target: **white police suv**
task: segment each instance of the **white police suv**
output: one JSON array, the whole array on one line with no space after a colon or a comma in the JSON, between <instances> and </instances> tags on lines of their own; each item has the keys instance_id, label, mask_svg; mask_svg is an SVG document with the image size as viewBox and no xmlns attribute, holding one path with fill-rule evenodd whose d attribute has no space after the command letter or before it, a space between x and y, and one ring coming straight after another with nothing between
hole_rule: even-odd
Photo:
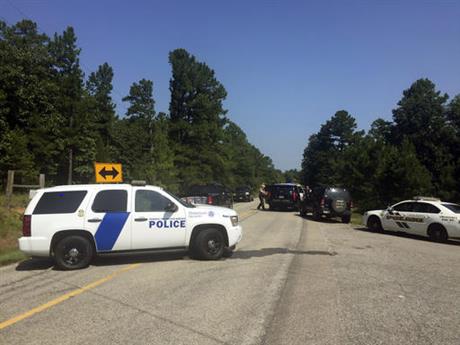
<instances>
[{"instance_id":1,"label":"white police suv","mask_svg":"<svg viewBox=\"0 0 460 345\"><path fill-rule=\"evenodd\" d=\"M190 205L159 187L144 185L108 184L106 185L82 185L60 186L38 190L25 210L23 225L23 235L19 240L20 251L32 256L53 256L56 264L61 269L76 269L85 267L90 263L93 256L100 253L163 249L188 249L194 257L206 260L214 260L231 253L235 246L242 239L242 229L238 222L238 215L233 209L206 205Z\"/></svg>"},{"instance_id":2,"label":"white police suv","mask_svg":"<svg viewBox=\"0 0 460 345\"><path fill-rule=\"evenodd\" d=\"M460 205L452 203L444 202L438 199L429 197L416 197L412 200L402 201L384 210L375 210L366 212L363 216L363 223L370 229L376 231L386 230L393 231L404 232L428 237L436 241L445 241L450 238L453 239L460 239Z\"/></svg>"}]
</instances>

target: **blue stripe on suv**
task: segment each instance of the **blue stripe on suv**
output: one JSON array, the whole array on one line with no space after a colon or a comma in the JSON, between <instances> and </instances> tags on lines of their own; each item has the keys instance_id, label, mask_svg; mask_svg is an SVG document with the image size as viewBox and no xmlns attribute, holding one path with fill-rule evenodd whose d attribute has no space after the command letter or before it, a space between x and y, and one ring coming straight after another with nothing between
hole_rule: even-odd
<instances>
[{"instance_id":1,"label":"blue stripe on suv","mask_svg":"<svg viewBox=\"0 0 460 345\"><path fill-rule=\"evenodd\" d=\"M110 213L106 213L103 219L96 232L95 236L96 246L98 251L110 251L113 247L121 232L124 226L129 215L129 212L112 212Z\"/></svg>"}]
</instances>

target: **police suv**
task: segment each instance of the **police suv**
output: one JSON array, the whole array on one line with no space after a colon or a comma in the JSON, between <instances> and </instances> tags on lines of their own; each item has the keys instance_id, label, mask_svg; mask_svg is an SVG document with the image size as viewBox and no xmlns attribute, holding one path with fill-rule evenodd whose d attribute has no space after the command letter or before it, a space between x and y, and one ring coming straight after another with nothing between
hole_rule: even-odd
<instances>
[{"instance_id":1,"label":"police suv","mask_svg":"<svg viewBox=\"0 0 460 345\"><path fill-rule=\"evenodd\" d=\"M460 239L460 205L452 203L444 202L436 198L426 197L416 197L412 200L408 200L400 202L384 210L367 211L363 216L363 222L370 230L379 231L385 230L402 232L424 236L436 241L445 241L450 238L453 239Z\"/></svg>"},{"instance_id":2,"label":"police suv","mask_svg":"<svg viewBox=\"0 0 460 345\"><path fill-rule=\"evenodd\" d=\"M233 209L206 205L190 205L159 187L135 184L80 185L60 186L38 190L25 210L23 225L23 235L19 240L20 251L32 256L52 256L60 269L76 269L86 267L96 254L105 253L165 249L188 249L193 257L206 260L215 260L230 254L242 237L242 229L238 222L238 215Z\"/></svg>"}]
</instances>

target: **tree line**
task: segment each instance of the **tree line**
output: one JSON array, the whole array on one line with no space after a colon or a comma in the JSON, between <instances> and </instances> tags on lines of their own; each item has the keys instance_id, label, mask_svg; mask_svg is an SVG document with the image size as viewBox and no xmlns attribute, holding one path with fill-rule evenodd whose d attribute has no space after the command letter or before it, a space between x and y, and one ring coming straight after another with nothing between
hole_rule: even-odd
<instances>
[{"instance_id":1,"label":"tree line","mask_svg":"<svg viewBox=\"0 0 460 345\"><path fill-rule=\"evenodd\" d=\"M169 88L171 95L168 113L156 112L152 81L145 79L133 82L127 95L122 99L127 105L126 114L118 114L112 97L114 70L108 63L104 63L86 77L80 63L81 50L77 45L77 37L72 27L51 37L39 31L35 22L23 20L13 25L0 21L0 176L3 183L8 169L20 171L24 179L30 179L45 172L48 185L79 183L92 183L94 179L93 162L122 162L125 180L142 179L149 183L162 186L179 193L188 185L215 182L223 183L231 188L241 185L255 186L263 182L277 182L283 179L282 173L274 167L272 160L249 142L243 130L229 119L227 110L222 106L227 94L223 85L216 79L215 72L184 49L177 49L169 53L169 61L172 71Z\"/></svg>"},{"instance_id":2,"label":"tree line","mask_svg":"<svg viewBox=\"0 0 460 345\"><path fill-rule=\"evenodd\" d=\"M375 120L367 132L357 130L356 119L345 110L338 111L327 122L323 124L318 132L310 136L303 155L301 176L302 182L309 186L322 185L334 185L348 187L361 211L384 206L416 195L435 196L447 201L460 201L460 94L449 101L449 96L438 91L434 83L428 79L421 79L414 82L408 89L403 91L402 97L393 111L392 122L380 118Z\"/></svg>"}]
</instances>

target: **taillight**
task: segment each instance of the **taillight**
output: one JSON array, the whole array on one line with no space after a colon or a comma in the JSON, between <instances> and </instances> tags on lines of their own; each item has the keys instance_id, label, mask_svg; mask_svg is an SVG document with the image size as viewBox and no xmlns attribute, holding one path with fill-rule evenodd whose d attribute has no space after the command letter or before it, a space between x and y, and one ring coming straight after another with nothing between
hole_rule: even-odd
<instances>
[{"instance_id":1,"label":"taillight","mask_svg":"<svg viewBox=\"0 0 460 345\"><path fill-rule=\"evenodd\" d=\"M23 218L23 230L22 228L23 236L26 237L30 237L31 235L31 215L24 215Z\"/></svg>"},{"instance_id":2,"label":"taillight","mask_svg":"<svg viewBox=\"0 0 460 345\"><path fill-rule=\"evenodd\" d=\"M353 202L350 200L348 203L348 206L351 210L353 207Z\"/></svg>"},{"instance_id":3,"label":"taillight","mask_svg":"<svg viewBox=\"0 0 460 345\"><path fill-rule=\"evenodd\" d=\"M320 202L320 206L323 207L325 206L325 199L323 198L321 198Z\"/></svg>"},{"instance_id":4,"label":"taillight","mask_svg":"<svg viewBox=\"0 0 460 345\"><path fill-rule=\"evenodd\" d=\"M207 198L207 204L213 204L213 197L209 195Z\"/></svg>"}]
</instances>

